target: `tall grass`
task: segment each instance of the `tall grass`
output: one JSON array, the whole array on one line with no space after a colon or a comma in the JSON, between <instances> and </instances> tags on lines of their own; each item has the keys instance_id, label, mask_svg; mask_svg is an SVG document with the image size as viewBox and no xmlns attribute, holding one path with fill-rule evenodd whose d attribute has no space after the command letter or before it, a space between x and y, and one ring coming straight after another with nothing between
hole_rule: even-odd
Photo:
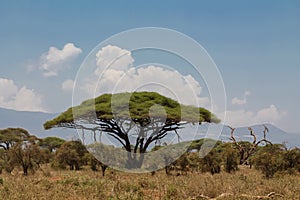
<instances>
[{"instance_id":1,"label":"tall grass","mask_svg":"<svg viewBox=\"0 0 300 200\"><path fill-rule=\"evenodd\" d=\"M47 166L44 166L33 175L25 176L15 170L13 174L3 173L0 177L0 199L42 199L68 199L72 200L95 199L153 199L158 200L163 199L201 199L201 194L212 198L224 193L230 193L235 196L220 198L217 199L256 199L238 196L242 194L247 194L253 196L259 195L263 196L273 192L284 195L273 199L284 199L295 200L300 199L300 178L299 174L294 175L282 174L278 174L272 179L264 179L261 173L255 170L240 166L240 170L232 174L223 172L219 174L211 175L207 173L190 173L180 176L168 176L162 171L158 172L153 176L150 174L130 174L109 170L106 176L103 178L100 172L94 172L88 169L84 169L80 171L56 171Z\"/></svg>"}]
</instances>

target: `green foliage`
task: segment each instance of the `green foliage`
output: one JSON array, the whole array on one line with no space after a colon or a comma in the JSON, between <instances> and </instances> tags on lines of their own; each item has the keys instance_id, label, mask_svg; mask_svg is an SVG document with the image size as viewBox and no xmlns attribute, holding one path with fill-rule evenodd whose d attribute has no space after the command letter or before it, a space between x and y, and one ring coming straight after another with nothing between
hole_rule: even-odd
<instances>
[{"instance_id":1,"label":"green foliage","mask_svg":"<svg viewBox=\"0 0 300 200\"><path fill-rule=\"evenodd\" d=\"M230 143L225 145L225 149L222 153L223 160L224 164L224 168L226 172L231 173L233 171L239 170L238 169L239 159L239 155L237 150L232 148L231 144Z\"/></svg>"},{"instance_id":2,"label":"green foliage","mask_svg":"<svg viewBox=\"0 0 300 200\"><path fill-rule=\"evenodd\" d=\"M212 175L216 173L220 173L221 169L221 164L222 160L219 153L213 148L208 154L201 159L200 163L201 171L204 172L210 172Z\"/></svg>"},{"instance_id":3,"label":"green foliage","mask_svg":"<svg viewBox=\"0 0 300 200\"><path fill-rule=\"evenodd\" d=\"M176 168L185 171L189 161L187 159L187 154L185 154L186 151L190 143L191 142L180 142L180 143L168 145L164 145L162 146L158 145L154 146L151 150L151 154L147 154L145 155L146 161L144 165L147 170L159 169L164 168L167 175L170 175L170 172Z\"/></svg>"},{"instance_id":4,"label":"green foliage","mask_svg":"<svg viewBox=\"0 0 300 200\"><path fill-rule=\"evenodd\" d=\"M245 141L239 141L239 144L241 148L239 151L239 164L246 164L248 163L250 158L253 154L254 152L255 154L255 151L251 152L251 149L253 144L249 143L251 142ZM236 145L237 144L233 144L235 149L238 149Z\"/></svg>"},{"instance_id":5,"label":"green foliage","mask_svg":"<svg viewBox=\"0 0 300 200\"><path fill-rule=\"evenodd\" d=\"M143 153L147 152L150 145L164 138L170 132L175 132L186 123L217 122L221 121L206 109L193 106L181 105L176 101L154 92L135 92L133 93L105 94L93 99L86 100L79 105L69 109L57 117L45 123L43 128L48 129L55 127L80 128L83 132L88 131L94 135L94 142L97 142L96 133L106 134L119 142L128 153L125 157L127 157L126 168L137 169L143 165L144 157ZM135 144L130 138L133 133L133 129L136 136Z\"/></svg>"},{"instance_id":6,"label":"green foliage","mask_svg":"<svg viewBox=\"0 0 300 200\"><path fill-rule=\"evenodd\" d=\"M142 125L150 119L150 117L157 118L166 117L167 121L174 121L203 122L214 122L218 123L220 120L214 115L204 108L198 108L193 106L181 105L174 100L166 97L154 92L136 92L132 93L105 94L93 99L86 100L79 105L69 109L57 117L52 120L48 121L43 125L46 130L58 126L64 126L64 125L72 122L77 119L84 119L92 117L96 117L103 120L111 120L114 118L127 118L139 123ZM161 105L164 109L162 113L162 109L155 109L155 105ZM76 119L73 118L76 116Z\"/></svg>"},{"instance_id":7,"label":"green foliage","mask_svg":"<svg viewBox=\"0 0 300 200\"><path fill-rule=\"evenodd\" d=\"M52 152L61 146L61 145L66 141L62 139L57 137L48 137L41 139L41 141L39 143L40 146L44 148L46 148L51 152Z\"/></svg>"},{"instance_id":8,"label":"green foliage","mask_svg":"<svg viewBox=\"0 0 300 200\"><path fill-rule=\"evenodd\" d=\"M258 152L252 158L254 166L258 169L261 170L267 179L272 178L277 171L282 170L283 158L284 152L284 148L280 145L267 145L261 148L260 148Z\"/></svg>"},{"instance_id":9,"label":"green foliage","mask_svg":"<svg viewBox=\"0 0 300 200\"><path fill-rule=\"evenodd\" d=\"M0 147L1 147L6 150L7 150L13 145L16 143L26 141L33 141L37 139L35 136L29 134L27 130L20 128L5 128L7 129L0 130Z\"/></svg>"},{"instance_id":10,"label":"green foliage","mask_svg":"<svg viewBox=\"0 0 300 200\"><path fill-rule=\"evenodd\" d=\"M28 175L28 170L34 171L41 163L45 162L46 156L45 152L39 148L36 144L39 140L36 136L29 134L27 130L20 128L9 128L0 130L0 147L2 147L0 154L0 167L1 173L4 168L7 172L11 173L16 166L21 166L23 170L24 175Z\"/></svg>"},{"instance_id":11,"label":"green foliage","mask_svg":"<svg viewBox=\"0 0 300 200\"><path fill-rule=\"evenodd\" d=\"M184 154L179 157L179 158L169 165L165 167L165 171L167 175L170 175L170 171L172 170L181 171L179 172L184 173L186 174L192 164L192 162L189 157L188 154L189 153L184 153ZM176 174L179 175L179 174L180 173Z\"/></svg>"},{"instance_id":12,"label":"green foliage","mask_svg":"<svg viewBox=\"0 0 300 200\"><path fill-rule=\"evenodd\" d=\"M57 149L53 165L60 168L64 168L69 165L70 170L78 170L84 165L88 162L85 155L88 153L85 146L79 141L68 141L63 144L59 149Z\"/></svg>"},{"instance_id":13,"label":"green foliage","mask_svg":"<svg viewBox=\"0 0 300 200\"><path fill-rule=\"evenodd\" d=\"M99 160L96 159L95 156L90 153L87 153L85 156L87 160L89 167L90 165L91 170L96 171L98 171L98 166L100 166L102 172L102 176L106 175L105 174L105 172L108 167L108 166Z\"/></svg>"},{"instance_id":14,"label":"green foliage","mask_svg":"<svg viewBox=\"0 0 300 200\"><path fill-rule=\"evenodd\" d=\"M295 149L288 150L284 152L283 157L283 169L285 170L289 170L293 169L300 172L300 149L298 148L293 148Z\"/></svg>"},{"instance_id":15,"label":"green foliage","mask_svg":"<svg viewBox=\"0 0 300 200\"><path fill-rule=\"evenodd\" d=\"M33 172L36 170L43 161L43 157L42 152L38 145L37 145L33 143L18 143L8 150L8 157L10 158L9 162L14 165L12 166L17 166L17 165L21 166L23 170L23 174L26 175L28 174L28 170L30 170Z\"/></svg>"},{"instance_id":16,"label":"green foliage","mask_svg":"<svg viewBox=\"0 0 300 200\"><path fill-rule=\"evenodd\" d=\"M206 149L211 149L218 146L222 144L222 143L223 142L219 141L213 139L207 138L204 138L200 139L192 141L192 142L187 151L189 151L187 152L193 151L195 150L199 152L202 147ZM202 145L205 144L205 146Z\"/></svg>"},{"instance_id":17,"label":"green foliage","mask_svg":"<svg viewBox=\"0 0 300 200\"><path fill-rule=\"evenodd\" d=\"M6 170L6 169L10 167L8 167L9 159L7 153L7 151L3 149L0 149L0 175L4 169L5 170L9 172L10 172L14 169L8 170L10 169Z\"/></svg>"}]
</instances>

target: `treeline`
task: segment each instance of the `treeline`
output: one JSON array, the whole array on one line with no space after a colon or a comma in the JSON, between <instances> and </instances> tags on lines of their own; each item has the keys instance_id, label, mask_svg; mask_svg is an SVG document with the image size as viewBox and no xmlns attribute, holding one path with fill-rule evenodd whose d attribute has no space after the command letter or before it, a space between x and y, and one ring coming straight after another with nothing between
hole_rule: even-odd
<instances>
[{"instance_id":1,"label":"treeline","mask_svg":"<svg viewBox=\"0 0 300 200\"><path fill-rule=\"evenodd\" d=\"M281 173L295 174L300 172L300 149L298 148L287 149L284 144L267 144L263 146L257 146L255 150L244 160L246 154L253 144L246 141L239 142L240 147L244 147L242 152L236 143L228 142L226 143L209 139L200 139L192 142L186 153L173 163L165 168L167 174L170 174L172 170L176 171L181 174L186 171L203 172L209 172L212 174L219 173L223 170L229 173L231 173L239 169L239 166L244 165L261 171L266 178L272 178L276 172ZM202 144L210 144L214 145L213 148L209 147L204 147L204 153L206 149L211 149L205 156L201 157L201 151L203 151Z\"/></svg>"},{"instance_id":2,"label":"treeline","mask_svg":"<svg viewBox=\"0 0 300 200\"><path fill-rule=\"evenodd\" d=\"M228 142L226 143L209 139L200 139L192 142L186 150L184 154L174 162L170 162L170 157L178 145L186 145L183 143L172 145L173 149L165 146L156 146L151 150L159 152L165 148L169 150L160 152L151 159L147 160L145 164L150 171L159 160L166 163L164 169L167 175L179 175L189 173L200 173L209 172L212 174L219 173L223 170L229 173L236 171L242 165L246 165L252 168L260 170L266 178L272 178L276 172L282 172L292 174L300 172L300 148L287 149L283 144L273 144L269 142L266 144L255 145L252 143L244 141L238 142ZM25 176L30 172L33 173L43 164L50 164L55 169L81 170L83 166L88 166L93 171L101 170L103 177L110 162L118 161L119 163L126 162L126 157L119 152L115 147L102 144L94 144L92 149L96 151L92 155L80 141L68 141L55 137L48 137L42 139L30 134L26 130L19 128L7 128L0 131L0 174L4 170L10 174L16 168L21 167ZM94 156L102 159L98 159L103 162L98 161Z\"/></svg>"},{"instance_id":3,"label":"treeline","mask_svg":"<svg viewBox=\"0 0 300 200\"><path fill-rule=\"evenodd\" d=\"M0 174L4 170L10 174L16 167L21 167L25 176L30 172L33 173L43 164L50 164L55 169L64 169L68 168L71 170L80 170L83 165L93 165L97 164L96 161L83 144L79 141L66 141L57 137L37 138L36 136L29 134L27 130L20 128L8 128L0 131ZM97 169L94 166L93 169Z\"/></svg>"}]
</instances>

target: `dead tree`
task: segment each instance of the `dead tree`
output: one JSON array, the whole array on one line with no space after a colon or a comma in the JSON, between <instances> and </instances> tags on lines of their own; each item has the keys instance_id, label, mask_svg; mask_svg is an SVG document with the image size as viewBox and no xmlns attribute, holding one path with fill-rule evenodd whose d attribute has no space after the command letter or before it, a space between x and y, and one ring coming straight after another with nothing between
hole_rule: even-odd
<instances>
[{"instance_id":1,"label":"dead tree","mask_svg":"<svg viewBox=\"0 0 300 200\"><path fill-rule=\"evenodd\" d=\"M253 139L252 143L249 144L249 146L244 144L244 145L239 142L235 139L234 134L235 128L228 126L231 130L230 140L231 140L239 152L240 156L240 163L241 165L246 164L246 165L250 163L248 161L251 155L252 156L255 152L259 144L263 143L272 145L272 144L268 139L267 141L266 136L269 131L269 129L264 125L263 137L262 139L257 141L257 138L255 133L251 127L248 128L249 131L251 136L253 137Z\"/></svg>"}]
</instances>

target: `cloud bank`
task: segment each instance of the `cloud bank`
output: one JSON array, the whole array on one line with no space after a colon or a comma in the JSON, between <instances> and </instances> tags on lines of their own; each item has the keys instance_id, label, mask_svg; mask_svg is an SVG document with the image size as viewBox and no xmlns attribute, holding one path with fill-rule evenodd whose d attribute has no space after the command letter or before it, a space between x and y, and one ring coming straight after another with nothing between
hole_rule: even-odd
<instances>
[{"instance_id":1,"label":"cloud bank","mask_svg":"<svg viewBox=\"0 0 300 200\"><path fill-rule=\"evenodd\" d=\"M184 76L177 71L165 66L151 64L138 67L134 67L134 59L129 51L116 46L109 45L99 50L96 54L95 61L96 59L96 67L93 74L85 79L83 84L80 84L80 89L86 93L89 98L97 96L104 93L114 93L140 91L154 91L177 100L181 103L192 105L199 105L205 107L209 107L209 99L206 97L201 97L202 88L198 82L190 75L186 75Z\"/></svg>"},{"instance_id":2,"label":"cloud bank","mask_svg":"<svg viewBox=\"0 0 300 200\"><path fill-rule=\"evenodd\" d=\"M170 67L157 64L147 64L137 67L134 66L134 59L129 51L116 46L109 45L99 50L95 55L95 67L87 77L78 84L79 90L86 94L85 99L92 98L105 93L114 93L140 91L154 91L174 99L184 104L201 106L210 109L210 99L202 94L202 88L198 81L191 75L183 75ZM226 113L226 120L224 123L237 127L242 126L248 126L253 124L270 123L276 123L282 119L286 114L286 112L281 111L273 104L268 107L263 108L255 112L243 109L229 110ZM245 91L242 98L234 97L231 102L234 105L240 106L248 104L248 98L251 94L251 91ZM69 90L74 83L70 80L66 80L62 87L65 90ZM224 119L225 113L216 112L220 119Z\"/></svg>"},{"instance_id":3,"label":"cloud bank","mask_svg":"<svg viewBox=\"0 0 300 200\"><path fill-rule=\"evenodd\" d=\"M33 90L29 89L25 86L18 88L15 84L13 80L2 78L0 78L0 107L8 109L12 109L20 111L37 111L46 112L46 110L42 105L42 96Z\"/></svg>"},{"instance_id":4,"label":"cloud bank","mask_svg":"<svg viewBox=\"0 0 300 200\"><path fill-rule=\"evenodd\" d=\"M61 50L55 47L50 47L49 50L40 57L39 65L39 69L42 71L44 76L47 77L53 76L57 76L60 71L64 69L66 64L74 59L80 54L82 53L82 50L74 45L73 43L68 43L64 45L64 46Z\"/></svg>"},{"instance_id":5,"label":"cloud bank","mask_svg":"<svg viewBox=\"0 0 300 200\"><path fill-rule=\"evenodd\" d=\"M282 118L286 116L287 112L283 111L281 111L273 104L268 107L264 108L263 108L257 111L258 112L247 111L243 109L237 110L228 110L226 113L226 121L225 123L235 127L249 126L250 125L268 123L275 124L281 120ZM219 115L224 116L225 112Z\"/></svg>"}]
</instances>

